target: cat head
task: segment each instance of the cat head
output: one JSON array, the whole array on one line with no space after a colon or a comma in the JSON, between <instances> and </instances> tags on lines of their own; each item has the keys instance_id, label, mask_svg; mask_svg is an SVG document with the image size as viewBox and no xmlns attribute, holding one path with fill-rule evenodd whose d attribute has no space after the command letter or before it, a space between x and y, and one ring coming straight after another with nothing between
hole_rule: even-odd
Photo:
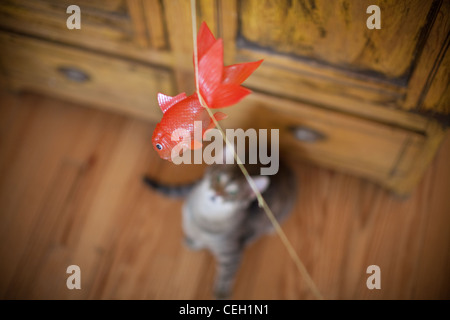
<instances>
[{"instance_id":1,"label":"cat head","mask_svg":"<svg viewBox=\"0 0 450 320\"><path fill-rule=\"evenodd\" d=\"M247 207L250 203L256 199L256 194L250 186L249 183L237 165L233 164L224 164L222 165L215 165L210 167L206 174L206 181L208 182L209 194L209 199L207 200L220 205L226 205L234 207L235 209ZM258 191L262 193L267 189L270 183L269 176L252 175L251 178Z\"/></svg>"},{"instance_id":2,"label":"cat head","mask_svg":"<svg viewBox=\"0 0 450 320\"><path fill-rule=\"evenodd\" d=\"M224 164L219 164L211 165L206 171L204 182L204 193L205 201L209 207L214 209L218 212L230 212L238 209L245 208L256 199L256 195L237 164L225 164L226 158L233 159L233 150L224 147L218 156L222 157ZM259 175L259 167L252 165L244 165L251 176L254 184L259 192L262 193L269 187L270 181L270 177ZM228 160L228 163L233 162Z\"/></svg>"}]
</instances>

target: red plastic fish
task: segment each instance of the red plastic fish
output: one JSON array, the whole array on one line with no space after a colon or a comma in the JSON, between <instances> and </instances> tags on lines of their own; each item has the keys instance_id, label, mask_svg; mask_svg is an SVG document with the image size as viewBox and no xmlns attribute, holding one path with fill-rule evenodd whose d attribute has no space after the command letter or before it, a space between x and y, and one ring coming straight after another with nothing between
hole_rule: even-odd
<instances>
[{"instance_id":1,"label":"red plastic fish","mask_svg":"<svg viewBox=\"0 0 450 320\"><path fill-rule=\"evenodd\" d=\"M253 62L237 64L224 67L223 62L223 41L214 37L204 21L200 28L197 39L198 73L198 82L200 95L209 108L221 108L230 106L238 102L252 91L240 85L253 73L263 60ZM194 140L194 121L202 121L202 136L209 129L215 126L206 109L202 106L196 93L187 97L184 92L173 97L158 93L158 102L163 114L161 122L157 124L152 137L153 148L157 151L161 158L171 161L172 148L181 143L184 138L180 136L172 142L175 130L179 129L190 134L190 143L187 147L193 149L202 147L201 141ZM213 115L217 121L227 118L225 113L218 112Z\"/></svg>"}]
</instances>

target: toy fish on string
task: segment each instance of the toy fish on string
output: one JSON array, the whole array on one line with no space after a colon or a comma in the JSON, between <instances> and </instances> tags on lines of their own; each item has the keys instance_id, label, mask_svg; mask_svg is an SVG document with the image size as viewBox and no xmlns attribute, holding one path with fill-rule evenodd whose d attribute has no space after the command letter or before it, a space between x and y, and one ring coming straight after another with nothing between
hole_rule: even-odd
<instances>
[{"instance_id":1,"label":"toy fish on string","mask_svg":"<svg viewBox=\"0 0 450 320\"><path fill-rule=\"evenodd\" d=\"M256 70L263 60L226 66L223 65L223 41L214 37L204 21L199 30L197 41L197 47L198 89L204 102L211 109L228 107L238 102L252 91L248 90L240 85ZM153 147L162 159L172 161L172 149L183 141L183 137L176 133L181 131L190 134L189 145L185 148L196 149L202 147L202 142L194 139L194 121L202 121L202 137L207 130L215 127L214 123L207 111L202 105L196 92L188 97L184 92L173 97L158 93L158 103L163 113L161 121L157 124L152 137ZM228 116L221 112L217 112L213 115L216 121L224 119Z\"/></svg>"}]
</instances>

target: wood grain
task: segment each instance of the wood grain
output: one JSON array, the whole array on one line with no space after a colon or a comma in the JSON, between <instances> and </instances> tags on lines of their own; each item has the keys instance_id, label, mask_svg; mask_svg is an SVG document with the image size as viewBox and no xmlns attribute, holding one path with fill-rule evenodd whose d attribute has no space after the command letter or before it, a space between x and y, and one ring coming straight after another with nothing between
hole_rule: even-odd
<instances>
[{"instance_id":1,"label":"wood grain","mask_svg":"<svg viewBox=\"0 0 450 320\"><path fill-rule=\"evenodd\" d=\"M140 48L145 48L149 47L149 43L150 41L148 33L144 14L143 13L143 3L138 0L128 0L127 3L128 10L131 20L133 26L133 30L134 38L136 42L137 46L142 47Z\"/></svg>"},{"instance_id":2,"label":"wood grain","mask_svg":"<svg viewBox=\"0 0 450 320\"><path fill-rule=\"evenodd\" d=\"M352 1L342 0L331 3L327 1L252 1L218 0L214 1L197 1L198 22L207 21L215 34L224 39L226 64L264 59L264 63L247 82L250 87L269 94L326 106L334 109L377 118L381 109L414 110L426 116L432 115L448 124L447 109L449 102L447 84L448 58L441 63L440 52L445 53L448 30L448 1L437 0L419 1ZM65 9L71 2L51 0L41 2L9 0L0 3L0 27L5 30L120 57L171 69L175 76L178 91L192 92L194 88L192 61L192 32L189 0L164 1L156 0L126 0L92 2L80 1L83 11L82 29L74 31L64 27L67 16ZM382 30L368 30L365 25L368 15L366 11L369 4L378 4L382 11Z\"/></svg>"},{"instance_id":3,"label":"wood grain","mask_svg":"<svg viewBox=\"0 0 450 320\"><path fill-rule=\"evenodd\" d=\"M344 66L350 69L379 73L389 78L401 77L405 73L413 62L415 50L422 28L426 24L427 14L433 1L409 1L405 0L392 2L386 1L335 1L331 2L326 0L304 1L245 0L240 2L239 13L241 20L241 27L240 34L249 41L280 53L285 53L320 61L340 67ZM366 21L370 15L365 12L370 5L379 5L381 12L381 30L371 30L366 27Z\"/></svg>"},{"instance_id":4,"label":"wood grain","mask_svg":"<svg viewBox=\"0 0 450 320\"><path fill-rule=\"evenodd\" d=\"M203 166L177 167L159 159L152 150L149 141L152 129L151 123L104 112L33 94L12 95L0 90L0 246L0 297L4 299L210 299L215 268L213 259L206 251L192 252L182 245L180 201L166 198L145 187L140 180L145 173L166 182L186 182L201 177ZM450 299L450 200L447 193L450 188L450 133L447 132L444 142L420 184L408 199L400 200L385 190L363 179L300 162L294 164L300 186L295 210L283 228L326 299ZM233 299L313 299L277 235L269 235L247 249L238 276ZM81 267L81 290L67 290L66 285L66 268L73 263ZM381 290L368 290L366 268L373 263L381 267Z\"/></svg>"},{"instance_id":5,"label":"wood grain","mask_svg":"<svg viewBox=\"0 0 450 320\"><path fill-rule=\"evenodd\" d=\"M424 98L422 105L420 105L421 110L426 110L431 112L434 114L442 114L447 116L447 120L450 113L450 51L448 50L450 42L450 36L447 43L447 50L442 58L442 60L437 69L435 76L433 80L430 84L429 89ZM450 3L449 6L450 9Z\"/></svg>"},{"instance_id":6,"label":"wood grain","mask_svg":"<svg viewBox=\"0 0 450 320\"><path fill-rule=\"evenodd\" d=\"M450 19L448 13L450 9L450 3L447 1L437 1L435 7L434 20L428 32L426 43L417 58L416 64L408 84L408 89L403 108L423 111L428 110L436 113L449 114L448 106L450 105L450 99L446 93L449 80L448 77L448 71L450 64L449 38L450 28Z\"/></svg>"},{"instance_id":7,"label":"wood grain","mask_svg":"<svg viewBox=\"0 0 450 320\"><path fill-rule=\"evenodd\" d=\"M152 43L153 48L160 49L167 49L167 38L166 29L163 12L161 1L157 0L147 0L142 2L143 10L151 43Z\"/></svg>"},{"instance_id":8,"label":"wood grain","mask_svg":"<svg viewBox=\"0 0 450 320\"><path fill-rule=\"evenodd\" d=\"M289 155L295 158L308 161L368 178L402 196L408 195L416 186L439 147L444 133L441 127L434 121L419 117L414 119L397 110L397 123L384 123L390 119L386 114L378 114L385 121L372 121L368 119L287 100L272 97L258 93L253 93L238 105L241 116L245 113L251 114L244 126L249 128L272 129L279 130L280 147ZM322 137L317 141L304 141L295 137L294 129L303 128L317 133Z\"/></svg>"},{"instance_id":9,"label":"wood grain","mask_svg":"<svg viewBox=\"0 0 450 320\"><path fill-rule=\"evenodd\" d=\"M4 49L0 58L0 62L4 68L4 72L16 81L18 87L53 93L71 100L80 101L96 106L115 110L148 119L157 119L162 115L155 98L158 92L175 95L173 74L168 70L133 61L119 59L69 47L13 34L0 32L0 43ZM85 75L87 79L74 79L62 72L62 68L79 72Z\"/></svg>"},{"instance_id":10,"label":"wood grain","mask_svg":"<svg viewBox=\"0 0 450 320\"><path fill-rule=\"evenodd\" d=\"M167 67L172 63L171 56L167 49L166 43L162 43L164 35L162 31L164 18L162 10L154 6L154 1L146 1L145 8L140 1L131 0L128 2L123 0L113 1L102 1L93 3L92 1L81 1L77 2L82 12L81 30L69 30L66 26L66 21L69 15L65 11L72 2L68 1L21 1L9 0L0 3L0 28L32 36L101 52L113 54L156 64ZM147 10L152 9L150 22L148 15L144 17L149 12L142 12L143 8ZM149 41L151 45L146 47Z\"/></svg>"},{"instance_id":11,"label":"wood grain","mask_svg":"<svg viewBox=\"0 0 450 320\"><path fill-rule=\"evenodd\" d=\"M75 31L69 30L66 26L66 21L69 16L66 12L68 6L73 3L69 1L19 1L10 0L4 1L0 4L1 26L37 35L44 35L52 39L72 39L77 42L85 40L104 43L108 41L113 42L117 41L124 44L133 42L133 25L127 10L123 7L126 3L122 0L119 6L116 0L108 4L108 1L102 1L92 5L86 1L78 3L81 13L81 29Z\"/></svg>"}]
</instances>

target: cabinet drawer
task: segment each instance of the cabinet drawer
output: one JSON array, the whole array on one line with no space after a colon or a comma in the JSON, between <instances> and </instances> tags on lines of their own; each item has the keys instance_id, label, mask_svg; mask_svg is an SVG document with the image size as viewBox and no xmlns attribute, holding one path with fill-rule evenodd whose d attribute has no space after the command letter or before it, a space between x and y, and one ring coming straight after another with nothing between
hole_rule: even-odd
<instances>
[{"instance_id":1,"label":"cabinet drawer","mask_svg":"<svg viewBox=\"0 0 450 320\"><path fill-rule=\"evenodd\" d=\"M64 39L77 42L82 41L87 38L94 42L97 41L118 41L124 44L132 41L133 31L131 18L129 17L125 1L78 1L74 3L73 1L41 1L25 0L21 1L11 0L5 0L0 5L0 26L20 32L47 37L53 39ZM71 14L66 12L67 8L73 4L78 5L81 12L81 29L75 31L67 29L66 22Z\"/></svg>"},{"instance_id":2,"label":"cabinet drawer","mask_svg":"<svg viewBox=\"0 0 450 320\"><path fill-rule=\"evenodd\" d=\"M279 129L280 137L280 146L283 151L300 159L310 160L314 162L369 178L391 187L398 185L398 181L405 178L410 174L416 160L426 140L423 134L405 129L350 115L287 100L276 99L266 96L255 94L252 98L255 112L258 116L258 128Z\"/></svg>"},{"instance_id":3,"label":"cabinet drawer","mask_svg":"<svg viewBox=\"0 0 450 320\"><path fill-rule=\"evenodd\" d=\"M159 57L166 61L156 51L162 53L168 49L167 37L163 11L163 4L158 0L137 1L133 0L101 0L97 1L81 0L75 2L68 0L2 0L0 4L0 26L6 30L40 37L64 43L68 43L102 51L113 52L137 56L147 62L151 51L153 58ZM77 5L80 9L80 29L68 29L66 22L73 12L67 10L70 5ZM148 49L144 54L140 51Z\"/></svg>"},{"instance_id":4,"label":"cabinet drawer","mask_svg":"<svg viewBox=\"0 0 450 320\"><path fill-rule=\"evenodd\" d=\"M158 91L168 94L174 94L172 72L166 69L95 53L31 38L0 32L0 44L3 49L0 59L1 66L6 75L15 86L29 88L61 95L67 98L101 107L122 111L149 119L159 119L161 115L156 99Z\"/></svg>"}]
</instances>

